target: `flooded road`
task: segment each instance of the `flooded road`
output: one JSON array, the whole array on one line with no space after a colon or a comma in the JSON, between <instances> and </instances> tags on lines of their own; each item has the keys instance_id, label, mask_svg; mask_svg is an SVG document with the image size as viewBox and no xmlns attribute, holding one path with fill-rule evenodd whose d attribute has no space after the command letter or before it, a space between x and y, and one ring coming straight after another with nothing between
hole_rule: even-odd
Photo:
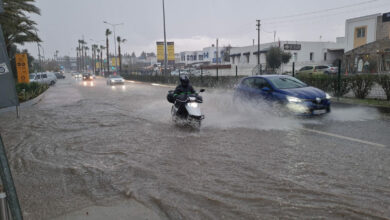
<instances>
[{"instance_id":1,"label":"flooded road","mask_svg":"<svg viewBox=\"0 0 390 220\"><path fill-rule=\"evenodd\" d=\"M230 91L206 91L202 108L206 118L202 128L199 132L174 126L170 119L170 104L165 100L168 87L130 82L123 86L107 86L104 79L96 79L93 83L77 81L69 77L48 90L41 102L29 108L22 109L21 119L16 120L14 112L0 113L0 131L6 146L20 200L26 219L49 219L93 205L103 206L129 200L138 201L158 214L161 219L384 219L390 219L390 116L372 108L333 105L332 114L322 117L305 119L282 116L276 111L268 107L256 109L251 106L236 106L231 100Z\"/></svg>"}]
</instances>

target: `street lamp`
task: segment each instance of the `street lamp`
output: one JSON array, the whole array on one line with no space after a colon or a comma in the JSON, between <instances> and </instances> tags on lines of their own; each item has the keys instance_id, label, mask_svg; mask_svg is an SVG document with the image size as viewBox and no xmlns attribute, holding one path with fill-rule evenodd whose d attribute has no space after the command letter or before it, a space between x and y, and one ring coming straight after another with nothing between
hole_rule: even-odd
<instances>
[{"instance_id":1,"label":"street lamp","mask_svg":"<svg viewBox=\"0 0 390 220\"><path fill-rule=\"evenodd\" d=\"M115 27L119 25L123 25L124 23L113 24L106 21L103 21L103 23L107 24L112 26L114 33L114 39L115 55L115 68L117 72L117 61L116 46L116 38ZM109 62L108 60L107 62Z\"/></svg>"},{"instance_id":2,"label":"street lamp","mask_svg":"<svg viewBox=\"0 0 390 220\"><path fill-rule=\"evenodd\" d=\"M166 1L162 0L163 12L163 18L164 34L164 75L167 74L167 50L166 33L165 16L165 6L164 2Z\"/></svg>"}]
</instances>

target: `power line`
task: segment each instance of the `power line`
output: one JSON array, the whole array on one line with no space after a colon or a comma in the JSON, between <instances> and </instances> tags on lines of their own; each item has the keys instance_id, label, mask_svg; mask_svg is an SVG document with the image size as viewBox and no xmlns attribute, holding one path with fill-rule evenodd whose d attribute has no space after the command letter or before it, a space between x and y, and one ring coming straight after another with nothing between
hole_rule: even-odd
<instances>
[{"instance_id":1,"label":"power line","mask_svg":"<svg viewBox=\"0 0 390 220\"><path fill-rule=\"evenodd\" d=\"M310 15L327 12L335 10L343 9L348 8L355 7L359 6L376 2L380 1L378 0L368 0L370 1L365 1L363 2L346 5L338 7L325 9L320 10L316 11L309 12L296 14L284 16L278 17L273 17L264 19L262 19L267 21L270 20L282 20L286 18L289 18L303 16Z\"/></svg>"}]
</instances>

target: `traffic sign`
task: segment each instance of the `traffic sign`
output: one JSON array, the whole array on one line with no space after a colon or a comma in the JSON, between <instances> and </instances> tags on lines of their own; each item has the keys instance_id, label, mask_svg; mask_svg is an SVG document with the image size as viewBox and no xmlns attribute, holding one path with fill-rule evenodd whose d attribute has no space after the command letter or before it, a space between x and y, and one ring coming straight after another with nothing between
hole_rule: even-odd
<instances>
[{"instance_id":1,"label":"traffic sign","mask_svg":"<svg viewBox=\"0 0 390 220\"><path fill-rule=\"evenodd\" d=\"M21 54L15 54L16 65L18 80L19 83L29 83L29 76L28 61L27 54L25 53Z\"/></svg>"}]
</instances>

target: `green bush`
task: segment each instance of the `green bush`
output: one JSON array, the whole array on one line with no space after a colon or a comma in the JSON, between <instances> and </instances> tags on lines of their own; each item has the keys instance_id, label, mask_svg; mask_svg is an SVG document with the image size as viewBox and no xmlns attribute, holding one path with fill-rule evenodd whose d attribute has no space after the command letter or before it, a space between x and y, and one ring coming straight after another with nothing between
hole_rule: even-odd
<instances>
[{"instance_id":1,"label":"green bush","mask_svg":"<svg viewBox=\"0 0 390 220\"><path fill-rule=\"evenodd\" d=\"M379 75L377 79L378 84L381 85L382 89L384 90L388 101L390 101L390 75Z\"/></svg>"},{"instance_id":2,"label":"green bush","mask_svg":"<svg viewBox=\"0 0 390 220\"><path fill-rule=\"evenodd\" d=\"M332 91L332 82L333 78L327 75L323 74L314 75L304 74L300 74L296 77L299 79L309 85L320 89L324 91L328 92Z\"/></svg>"},{"instance_id":3,"label":"green bush","mask_svg":"<svg viewBox=\"0 0 390 220\"><path fill-rule=\"evenodd\" d=\"M38 96L48 89L49 86L45 84L40 84L36 82L31 82L33 83L17 83L16 85L16 89L20 103L34 98Z\"/></svg>"},{"instance_id":4,"label":"green bush","mask_svg":"<svg viewBox=\"0 0 390 220\"><path fill-rule=\"evenodd\" d=\"M376 80L376 76L375 75L367 74L358 74L349 77L351 82L351 88L354 93L356 98L364 99L369 93L371 90Z\"/></svg>"},{"instance_id":5,"label":"green bush","mask_svg":"<svg viewBox=\"0 0 390 220\"><path fill-rule=\"evenodd\" d=\"M337 97L341 97L348 93L351 89L351 87L350 78L346 76L341 76L340 79L340 90L339 87L339 81L337 76L331 76L330 85L330 91L333 95Z\"/></svg>"}]
</instances>

